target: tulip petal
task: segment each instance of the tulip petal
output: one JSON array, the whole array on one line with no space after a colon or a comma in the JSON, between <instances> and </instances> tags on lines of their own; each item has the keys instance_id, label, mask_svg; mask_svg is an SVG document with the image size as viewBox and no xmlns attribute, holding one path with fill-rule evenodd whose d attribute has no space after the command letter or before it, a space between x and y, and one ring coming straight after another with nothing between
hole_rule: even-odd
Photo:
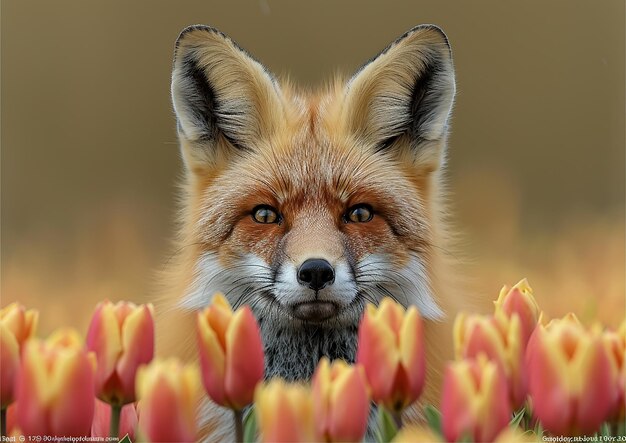
<instances>
[{"instance_id":1,"label":"tulip petal","mask_svg":"<svg viewBox=\"0 0 626 443\"><path fill-rule=\"evenodd\" d=\"M4 322L0 322L0 360L2 364L0 366L0 397L2 410L14 401L14 391L15 381L19 366L19 346L17 341L14 336Z\"/></svg>"},{"instance_id":2,"label":"tulip petal","mask_svg":"<svg viewBox=\"0 0 626 443\"><path fill-rule=\"evenodd\" d=\"M426 369L423 324L417 308L412 305L407 311L403 319L399 335L400 345L400 357L403 368L406 372L409 385L410 396L407 399L406 403L411 403L420 396L424 385Z\"/></svg>"},{"instance_id":3,"label":"tulip petal","mask_svg":"<svg viewBox=\"0 0 626 443\"><path fill-rule=\"evenodd\" d=\"M328 433L332 440L336 442L361 441L367 429L369 410L369 402L365 377L362 367L348 367L344 362L343 364L337 377L333 382L332 390L330 394L329 403L332 409L329 410L329 422Z\"/></svg>"},{"instance_id":4,"label":"tulip petal","mask_svg":"<svg viewBox=\"0 0 626 443\"><path fill-rule=\"evenodd\" d=\"M88 331L86 341L88 350L94 352L97 358L96 390L100 396L104 386L115 371L115 367L123 349L118 321L113 304L109 300L98 305L92 317Z\"/></svg>"},{"instance_id":5,"label":"tulip petal","mask_svg":"<svg viewBox=\"0 0 626 443\"><path fill-rule=\"evenodd\" d=\"M229 403L234 409L240 409L252 402L254 395L254 390L258 382L264 378L264 354L259 327L254 316L248 307L244 306L235 313L228 327L226 335L226 368L224 384Z\"/></svg>"},{"instance_id":6,"label":"tulip petal","mask_svg":"<svg viewBox=\"0 0 626 443\"><path fill-rule=\"evenodd\" d=\"M575 420L580 433L590 434L596 431L604 421L608 419L617 399L617 391L615 387L616 374L612 369L609 355L598 336L594 336L589 340L582 340L578 348L575 361L571 363L574 368L578 368L580 379L582 383Z\"/></svg>"},{"instance_id":7,"label":"tulip petal","mask_svg":"<svg viewBox=\"0 0 626 443\"><path fill-rule=\"evenodd\" d=\"M266 384L259 384L255 391L255 405L262 442L286 443L291 442L308 442L313 441L312 407L310 390L301 385L294 384L288 385L280 379L275 379Z\"/></svg>"},{"instance_id":8,"label":"tulip petal","mask_svg":"<svg viewBox=\"0 0 626 443\"><path fill-rule=\"evenodd\" d=\"M50 430L52 435L85 436L90 432L94 411L94 378L92 366L87 357L86 353L82 350L67 350L59 352L49 383L58 385L57 395L50 407Z\"/></svg>"},{"instance_id":9,"label":"tulip petal","mask_svg":"<svg viewBox=\"0 0 626 443\"><path fill-rule=\"evenodd\" d=\"M214 402L220 405L226 405L227 401L224 384L224 379L226 360L224 349L221 346L217 335L208 322L207 317L210 307L197 315L198 344L202 379L205 390Z\"/></svg>"},{"instance_id":10,"label":"tulip petal","mask_svg":"<svg viewBox=\"0 0 626 443\"><path fill-rule=\"evenodd\" d=\"M136 371L140 365L149 363L154 358L154 331L153 308L151 304L137 307L129 313L122 325L121 333L122 345L122 353L117 364L116 369L121 385L122 402L127 403L134 402L136 398L135 393L135 383Z\"/></svg>"},{"instance_id":11,"label":"tulip petal","mask_svg":"<svg viewBox=\"0 0 626 443\"><path fill-rule=\"evenodd\" d=\"M373 401L378 402L391 398L393 386L399 366L400 356L397 346L396 336L389 326L371 315L370 311L366 311L359 328L356 362L363 364L372 393Z\"/></svg>"},{"instance_id":12,"label":"tulip petal","mask_svg":"<svg viewBox=\"0 0 626 443\"><path fill-rule=\"evenodd\" d=\"M529 379L529 392L533 400L533 411L541 421L544 427L554 434L568 434L574 413L572 400L568 393L570 390L567 385L569 370L567 366L567 360L561 349L556 342L548 340L543 329L539 328L535 332L530 341L533 346L528 348L527 368Z\"/></svg>"}]
</instances>

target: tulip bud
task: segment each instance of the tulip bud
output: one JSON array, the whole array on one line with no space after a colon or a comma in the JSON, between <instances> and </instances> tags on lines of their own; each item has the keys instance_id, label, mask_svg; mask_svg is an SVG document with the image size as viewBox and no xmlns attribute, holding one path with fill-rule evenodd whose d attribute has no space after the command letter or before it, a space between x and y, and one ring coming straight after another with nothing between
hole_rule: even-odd
<instances>
[{"instance_id":1,"label":"tulip bud","mask_svg":"<svg viewBox=\"0 0 626 443\"><path fill-rule=\"evenodd\" d=\"M264 353L258 324L250 309L245 306L233 313L228 301L220 294L216 294L211 305L197 315L198 342L202 379L206 392L215 403L238 411L252 402L256 385L264 376Z\"/></svg>"},{"instance_id":2,"label":"tulip bud","mask_svg":"<svg viewBox=\"0 0 626 443\"><path fill-rule=\"evenodd\" d=\"M77 333L72 330L62 330L53 334L45 341L32 339L25 343L21 358L21 366L17 376L16 387L16 415L17 427L27 435L48 435L85 436L89 435L94 411L94 374L93 361L88 356Z\"/></svg>"},{"instance_id":3,"label":"tulip bud","mask_svg":"<svg viewBox=\"0 0 626 443\"><path fill-rule=\"evenodd\" d=\"M146 366L140 367L137 373L137 393L140 400L139 427L140 434L152 442L193 442L197 440L196 410L199 402L200 382L197 367L190 365L184 366L174 358L166 361L156 360Z\"/></svg>"},{"instance_id":4,"label":"tulip bud","mask_svg":"<svg viewBox=\"0 0 626 443\"><path fill-rule=\"evenodd\" d=\"M533 402L533 412L547 430L554 434L571 435L592 433L597 430L613 409L616 396L615 383L615 376L607 349L602 343L601 332L598 328L585 329L572 314L562 319L552 321L546 326L538 326L529 341L526 358L526 363L529 380L529 392Z\"/></svg>"},{"instance_id":5,"label":"tulip bud","mask_svg":"<svg viewBox=\"0 0 626 443\"><path fill-rule=\"evenodd\" d=\"M7 408L9 404L14 401L15 394L14 390L15 382L15 378L19 367L20 349L25 341L30 337L34 336L38 320L38 312L33 310L27 310L22 306L16 303L13 303L0 310L0 355L2 363L0 366L0 405L3 410Z\"/></svg>"},{"instance_id":6,"label":"tulip bud","mask_svg":"<svg viewBox=\"0 0 626 443\"><path fill-rule=\"evenodd\" d=\"M151 304L138 306L128 302L119 302L115 305L109 301L99 303L92 317L87 336L87 348L95 353L97 360L96 383L96 395L102 400L112 405L119 406L135 401L135 379L138 366L151 362L154 355L154 331L153 308Z\"/></svg>"},{"instance_id":7,"label":"tulip bud","mask_svg":"<svg viewBox=\"0 0 626 443\"><path fill-rule=\"evenodd\" d=\"M256 389L254 399L258 425L261 436L261 442L273 442L277 443L288 442L307 442L314 441L313 408L310 389L302 385L296 384L287 384L281 379L274 379L265 384L259 384Z\"/></svg>"},{"instance_id":8,"label":"tulip bud","mask_svg":"<svg viewBox=\"0 0 626 443\"><path fill-rule=\"evenodd\" d=\"M34 310L27 310L21 305L17 303L11 303L11 304L0 310L0 322L6 326L15 338L19 346L21 346L28 339L34 336L37 328L39 313Z\"/></svg>"},{"instance_id":9,"label":"tulip bud","mask_svg":"<svg viewBox=\"0 0 626 443\"><path fill-rule=\"evenodd\" d=\"M384 298L378 308L368 305L359 328L356 361L363 365L374 401L383 405L396 414L418 399L423 389L425 377L425 356L423 324L417 308L412 306L405 311L403 307L388 298Z\"/></svg>"},{"instance_id":10,"label":"tulip bud","mask_svg":"<svg viewBox=\"0 0 626 443\"><path fill-rule=\"evenodd\" d=\"M527 384L523 366L524 347L522 341L521 325L519 316L507 317L501 313L497 313L496 316L470 315L462 313L456 317L453 330L456 359L475 358L482 354L500 366L506 377L511 404L515 410L525 402L527 391Z\"/></svg>"},{"instance_id":11,"label":"tulip bud","mask_svg":"<svg viewBox=\"0 0 626 443\"><path fill-rule=\"evenodd\" d=\"M508 424L511 414L511 410L509 402L506 381L501 369L496 363L488 360L484 355L480 355L476 360L462 360L449 363L445 370L441 405L443 434L449 442L454 442L463 437L469 437L474 441L492 441Z\"/></svg>"},{"instance_id":12,"label":"tulip bud","mask_svg":"<svg viewBox=\"0 0 626 443\"><path fill-rule=\"evenodd\" d=\"M105 438L110 436L111 406L106 403L96 399L95 402L94 416L91 429L91 437L101 437ZM135 403L131 403L123 406L121 409L119 429L117 437L121 440L124 436L128 435L131 441L135 440L136 431L138 420L137 408Z\"/></svg>"},{"instance_id":13,"label":"tulip bud","mask_svg":"<svg viewBox=\"0 0 626 443\"><path fill-rule=\"evenodd\" d=\"M515 315L518 315L521 325L521 337L523 346L525 347L530 336L539 322L542 314L536 301L533 295L533 291L526 279L523 279L511 288L504 286L500 292L498 299L494 302L496 313L501 312L510 318Z\"/></svg>"},{"instance_id":14,"label":"tulip bud","mask_svg":"<svg viewBox=\"0 0 626 443\"><path fill-rule=\"evenodd\" d=\"M334 442L361 441L366 433L370 406L365 375L361 366L350 366L342 360L336 360L331 365L325 356L319 363L312 380L313 407L316 426L316 435L318 439L328 442Z\"/></svg>"}]
</instances>

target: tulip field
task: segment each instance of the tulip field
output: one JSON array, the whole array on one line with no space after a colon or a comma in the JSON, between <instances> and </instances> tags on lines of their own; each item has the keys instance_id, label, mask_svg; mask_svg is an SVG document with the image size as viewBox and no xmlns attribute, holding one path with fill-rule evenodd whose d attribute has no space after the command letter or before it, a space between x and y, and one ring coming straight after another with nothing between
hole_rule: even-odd
<instances>
[{"instance_id":1,"label":"tulip field","mask_svg":"<svg viewBox=\"0 0 626 443\"><path fill-rule=\"evenodd\" d=\"M198 404L209 402L231 413L228 428L231 441L302 442L392 441L396 442L569 441L623 441L626 437L625 399L626 365L626 320L617 328L581 323L572 312L551 320L542 312L526 279L511 287L504 286L490 314L460 313L453 327L455 359L446 365L439 407L418 402L427 380L423 321L416 307L405 308L385 297L378 306L369 305L360 323L356 362L321 360L310 383L288 383L280 379L264 380L263 348L258 323L246 305L234 311L222 295L217 293L208 307L197 315L197 339L198 364L184 364L178 360L154 358L154 308L150 305L103 301L96 306L84 341L74 329L60 328L45 339L37 338L38 313L14 302L0 310L2 441L114 441L191 442L206 437L198 416ZM421 418L410 423L404 412L416 407Z\"/></svg>"}]
</instances>

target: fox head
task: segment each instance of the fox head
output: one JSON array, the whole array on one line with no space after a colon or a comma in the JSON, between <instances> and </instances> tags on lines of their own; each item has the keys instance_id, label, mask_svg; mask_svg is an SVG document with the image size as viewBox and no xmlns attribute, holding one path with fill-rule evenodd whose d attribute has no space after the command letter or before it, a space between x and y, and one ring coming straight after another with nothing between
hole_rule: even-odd
<instances>
[{"instance_id":1,"label":"fox head","mask_svg":"<svg viewBox=\"0 0 626 443\"><path fill-rule=\"evenodd\" d=\"M320 93L297 92L290 84L278 81L267 69L218 30L200 25L184 29L176 44L172 82L172 94L185 170L181 247L185 280L180 307L194 311L209 303L213 294L222 291L234 306L249 304L261 323L270 372L293 378L309 375L321 354L353 360L358 322L365 306L389 295L404 305L417 305L425 319L441 319L447 305L437 290L438 270L444 233L441 187L448 124L455 91L454 71L448 39L437 26L418 26L400 37L345 81L337 80Z\"/></svg>"}]
</instances>

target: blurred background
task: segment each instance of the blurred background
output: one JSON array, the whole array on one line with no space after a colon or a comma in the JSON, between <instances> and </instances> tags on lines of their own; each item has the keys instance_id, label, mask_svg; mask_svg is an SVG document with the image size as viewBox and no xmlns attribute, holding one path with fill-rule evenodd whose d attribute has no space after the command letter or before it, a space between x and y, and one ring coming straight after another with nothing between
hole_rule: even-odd
<instances>
[{"instance_id":1,"label":"blurred background","mask_svg":"<svg viewBox=\"0 0 626 443\"><path fill-rule=\"evenodd\" d=\"M542 307L553 317L573 310L586 322L598 319L614 326L624 317L625 307L625 4L622 0L592 1L413 1L379 2L359 0L296 2L267 0L242 2L155 1L1 0L1 306L16 301L41 310L41 334L66 324L84 331L95 302L104 298L149 301L155 288L155 274L169 257L174 224L176 185L181 169L169 92L172 51L178 32L188 24L207 23L225 32L277 74L288 75L304 88L320 86L336 72L350 73L408 29L423 22L441 25L451 41L457 72L458 89L449 147L449 179L453 214L470 291L496 298L500 287L527 276Z\"/></svg>"}]
</instances>

